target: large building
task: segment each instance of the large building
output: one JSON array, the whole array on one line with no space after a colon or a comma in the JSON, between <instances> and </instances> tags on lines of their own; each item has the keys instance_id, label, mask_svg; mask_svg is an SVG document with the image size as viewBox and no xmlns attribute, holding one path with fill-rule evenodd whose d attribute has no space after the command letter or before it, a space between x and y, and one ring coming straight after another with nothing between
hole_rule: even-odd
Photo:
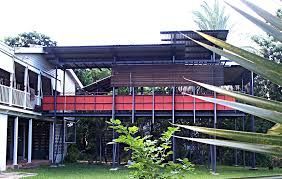
<instances>
[{"instance_id":1,"label":"large building","mask_svg":"<svg viewBox=\"0 0 282 179\"><path fill-rule=\"evenodd\" d=\"M32 163L32 160L53 160L53 135L54 131L52 118L43 116L41 109L41 103L43 96L48 95L59 94L63 92L63 82L65 85L65 91L67 95L74 95L77 88L82 88L82 84L72 70L66 70L65 74L62 70L57 70L57 78L55 77L56 73L55 66L46 60L43 55L44 53L42 48L11 48L3 43L0 43L0 124L0 143L1 147L0 152L0 171L6 170L6 165L15 166L26 163ZM57 130L60 130L60 126L57 124Z\"/></svg>"},{"instance_id":2,"label":"large building","mask_svg":"<svg viewBox=\"0 0 282 179\"><path fill-rule=\"evenodd\" d=\"M61 160L66 150L64 146L69 142L66 135L66 127L65 122L74 118L87 117L119 118L134 123L136 119L142 117L150 120L152 125L160 118L166 118L173 123L177 123L178 118L193 121L200 119L212 119L215 128L219 118L245 118L244 114L233 109L196 99L190 96L183 95L182 92L213 97L230 101L236 100L230 97L219 95L195 86L192 82L185 80L183 77L193 80L238 90L251 89L245 88L250 81L252 82L251 73L240 66L230 61L226 60L186 38L178 32L170 31L161 33L163 37L163 44L129 45L85 46L72 46L11 49L1 44L1 63L0 84L0 109L1 119L0 142L2 146L0 156L1 170L5 170L7 161L13 161L12 165L17 165L19 160L25 160L30 163L34 159L47 159L56 163ZM87 68L107 68L111 70L111 75L83 88L72 69L85 69ZM228 31L204 31L207 33L222 40L226 40ZM192 31L181 31L186 35L201 42L210 43ZM117 152L116 145L112 145L112 164L116 165ZM216 151L214 147L211 153L212 163L215 167ZM173 141L174 161L177 154L175 138ZM125 92L120 92L125 88L129 89ZM150 90L145 92L145 88Z\"/></svg>"}]
</instances>

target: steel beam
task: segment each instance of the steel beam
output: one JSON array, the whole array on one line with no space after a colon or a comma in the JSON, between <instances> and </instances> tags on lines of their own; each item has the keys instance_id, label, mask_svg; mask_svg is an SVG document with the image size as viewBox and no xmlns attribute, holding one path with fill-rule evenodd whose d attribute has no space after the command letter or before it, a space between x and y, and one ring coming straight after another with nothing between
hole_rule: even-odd
<instances>
[{"instance_id":1,"label":"steel beam","mask_svg":"<svg viewBox=\"0 0 282 179\"><path fill-rule=\"evenodd\" d=\"M115 87L113 87L112 92L112 119L115 119ZM113 154L112 159L112 167L115 168L116 166L116 148L117 148L116 144L113 144L112 153ZM113 128L113 141L115 138L115 132Z\"/></svg>"},{"instance_id":2,"label":"steel beam","mask_svg":"<svg viewBox=\"0 0 282 179\"><path fill-rule=\"evenodd\" d=\"M155 122L155 89L153 86L152 91L152 124L156 123Z\"/></svg>"},{"instance_id":3,"label":"steel beam","mask_svg":"<svg viewBox=\"0 0 282 179\"><path fill-rule=\"evenodd\" d=\"M173 86L172 89L172 122L174 125L175 121L175 86ZM176 162L176 141L174 136L172 139L173 149L172 147L173 151L173 162Z\"/></svg>"},{"instance_id":4,"label":"steel beam","mask_svg":"<svg viewBox=\"0 0 282 179\"><path fill-rule=\"evenodd\" d=\"M135 121L135 87L132 87L132 110L131 123L134 123Z\"/></svg>"},{"instance_id":5,"label":"steel beam","mask_svg":"<svg viewBox=\"0 0 282 179\"><path fill-rule=\"evenodd\" d=\"M65 138L65 120L63 116L62 129L63 131L61 145L62 145L61 156L61 164L65 163L64 162L64 156L65 142L64 144ZM63 96L65 96L65 85L66 69L64 69L63 72ZM64 104L63 114L65 111L65 107L66 109L65 105L67 104Z\"/></svg>"},{"instance_id":6,"label":"steel beam","mask_svg":"<svg viewBox=\"0 0 282 179\"><path fill-rule=\"evenodd\" d=\"M254 95L254 74L255 73L251 72L250 81L250 95ZM252 154L252 159L251 168L254 169L256 168L256 155L254 151ZM251 131L254 132L256 131L255 126L255 120L253 115L251 115Z\"/></svg>"},{"instance_id":7,"label":"steel beam","mask_svg":"<svg viewBox=\"0 0 282 179\"><path fill-rule=\"evenodd\" d=\"M216 154L217 156L216 151L216 147L214 144L212 147L212 154L211 152L212 158L212 170L215 174L216 172ZM217 106L215 102L214 107L214 118L213 127L216 128L217 128ZM216 100L216 92L214 92L214 97ZM216 138L215 135L214 138Z\"/></svg>"},{"instance_id":8,"label":"steel beam","mask_svg":"<svg viewBox=\"0 0 282 179\"><path fill-rule=\"evenodd\" d=\"M58 68L56 65L55 72L55 90L54 94L55 92L54 97L54 121L53 126L54 124L53 140L53 164L56 164L56 131L57 115L57 88L58 72Z\"/></svg>"}]
</instances>

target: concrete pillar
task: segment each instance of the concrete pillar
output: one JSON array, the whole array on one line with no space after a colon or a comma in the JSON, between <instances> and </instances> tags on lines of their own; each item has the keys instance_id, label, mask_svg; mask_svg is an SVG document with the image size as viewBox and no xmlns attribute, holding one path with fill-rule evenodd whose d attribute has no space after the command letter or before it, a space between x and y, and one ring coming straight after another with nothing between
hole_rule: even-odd
<instances>
[{"instance_id":1,"label":"concrete pillar","mask_svg":"<svg viewBox=\"0 0 282 179\"><path fill-rule=\"evenodd\" d=\"M14 138L13 143L14 141L13 156L13 165L16 166L18 165L17 161L18 149L18 118L17 116L14 120Z\"/></svg>"},{"instance_id":2,"label":"concrete pillar","mask_svg":"<svg viewBox=\"0 0 282 179\"><path fill-rule=\"evenodd\" d=\"M32 119L29 119L28 135L28 163L29 163L33 162L31 161L32 155Z\"/></svg>"},{"instance_id":3,"label":"concrete pillar","mask_svg":"<svg viewBox=\"0 0 282 179\"><path fill-rule=\"evenodd\" d=\"M1 145L0 150L0 172L6 170L6 156L7 140L7 135L8 119L8 115L2 114L0 114L0 147Z\"/></svg>"}]
</instances>

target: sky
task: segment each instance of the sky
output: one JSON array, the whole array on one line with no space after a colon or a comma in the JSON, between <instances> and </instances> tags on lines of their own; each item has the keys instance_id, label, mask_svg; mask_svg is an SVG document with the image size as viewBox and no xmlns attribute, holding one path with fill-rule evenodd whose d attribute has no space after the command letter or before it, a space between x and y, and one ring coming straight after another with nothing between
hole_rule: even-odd
<instances>
[{"instance_id":1,"label":"sky","mask_svg":"<svg viewBox=\"0 0 282 179\"><path fill-rule=\"evenodd\" d=\"M0 39L9 36L13 36L22 32L35 31L46 34L58 42L59 46L74 45L101 45L124 44L144 44L161 43L159 31L176 30L197 30L197 27L193 21L192 15L192 11L198 10L203 0L47 0L0 0ZM230 16L230 22L233 26L230 32L229 41L241 46L248 44L251 35L263 33L256 26L242 17L230 7L226 7L226 11ZM269 11L275 14L276 9L282 6L282 0L250 0ZM248 9L237 0L225 0L232 4L244 9ZM210 4L214 0L205 0ZM253 12L247 11L253 14Z\"/></svg>"}]
</instances>

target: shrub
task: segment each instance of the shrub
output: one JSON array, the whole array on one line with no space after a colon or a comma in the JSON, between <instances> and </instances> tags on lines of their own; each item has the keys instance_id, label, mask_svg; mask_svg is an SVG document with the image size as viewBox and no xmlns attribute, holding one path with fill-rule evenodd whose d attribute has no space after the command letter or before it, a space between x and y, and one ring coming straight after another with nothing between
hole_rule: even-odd
<instances>
[{"instance_id":1,"label":"shrub","mask_svg":"<svg viewBox=\"0 0 282 179\"><path fill-rule=\"evenodd\" d=\"M188 159L178 159L178 164L168 160L170 159L172 154L171 147L171 138L176 131L178 131L178 128L168 127L167 131L163 133L161 137L157 140L152 140L151 138L152 136L147 135L143 137L139 136L135 136L139 129L138 127L134 126L130 127L126 127L122 125L120 120L111 120L109 123L114 130L119 134L119 137L112 142L112 144L117 143L122 143L128 145L125 148L126 151L131 151L131 159L132 163L127 167L133 170L129 173L131 174L131 178L146 179L163 179L180 178L184 178L186 172L193 170L193 164L190 163Z\"/></svg>"},{"instance_id":2,"label":"shrub","mask_svg":"<svg viewBox=\"0 0 282 179\"><path fill-rule=\"evenodd\" d=\"M69 163L73 163L77 162L78 158L79 160L80 153L76 145L74 144L72 144L68 146L67 155L65 159L65 161Z\"/></svg>"}]
</instances>

